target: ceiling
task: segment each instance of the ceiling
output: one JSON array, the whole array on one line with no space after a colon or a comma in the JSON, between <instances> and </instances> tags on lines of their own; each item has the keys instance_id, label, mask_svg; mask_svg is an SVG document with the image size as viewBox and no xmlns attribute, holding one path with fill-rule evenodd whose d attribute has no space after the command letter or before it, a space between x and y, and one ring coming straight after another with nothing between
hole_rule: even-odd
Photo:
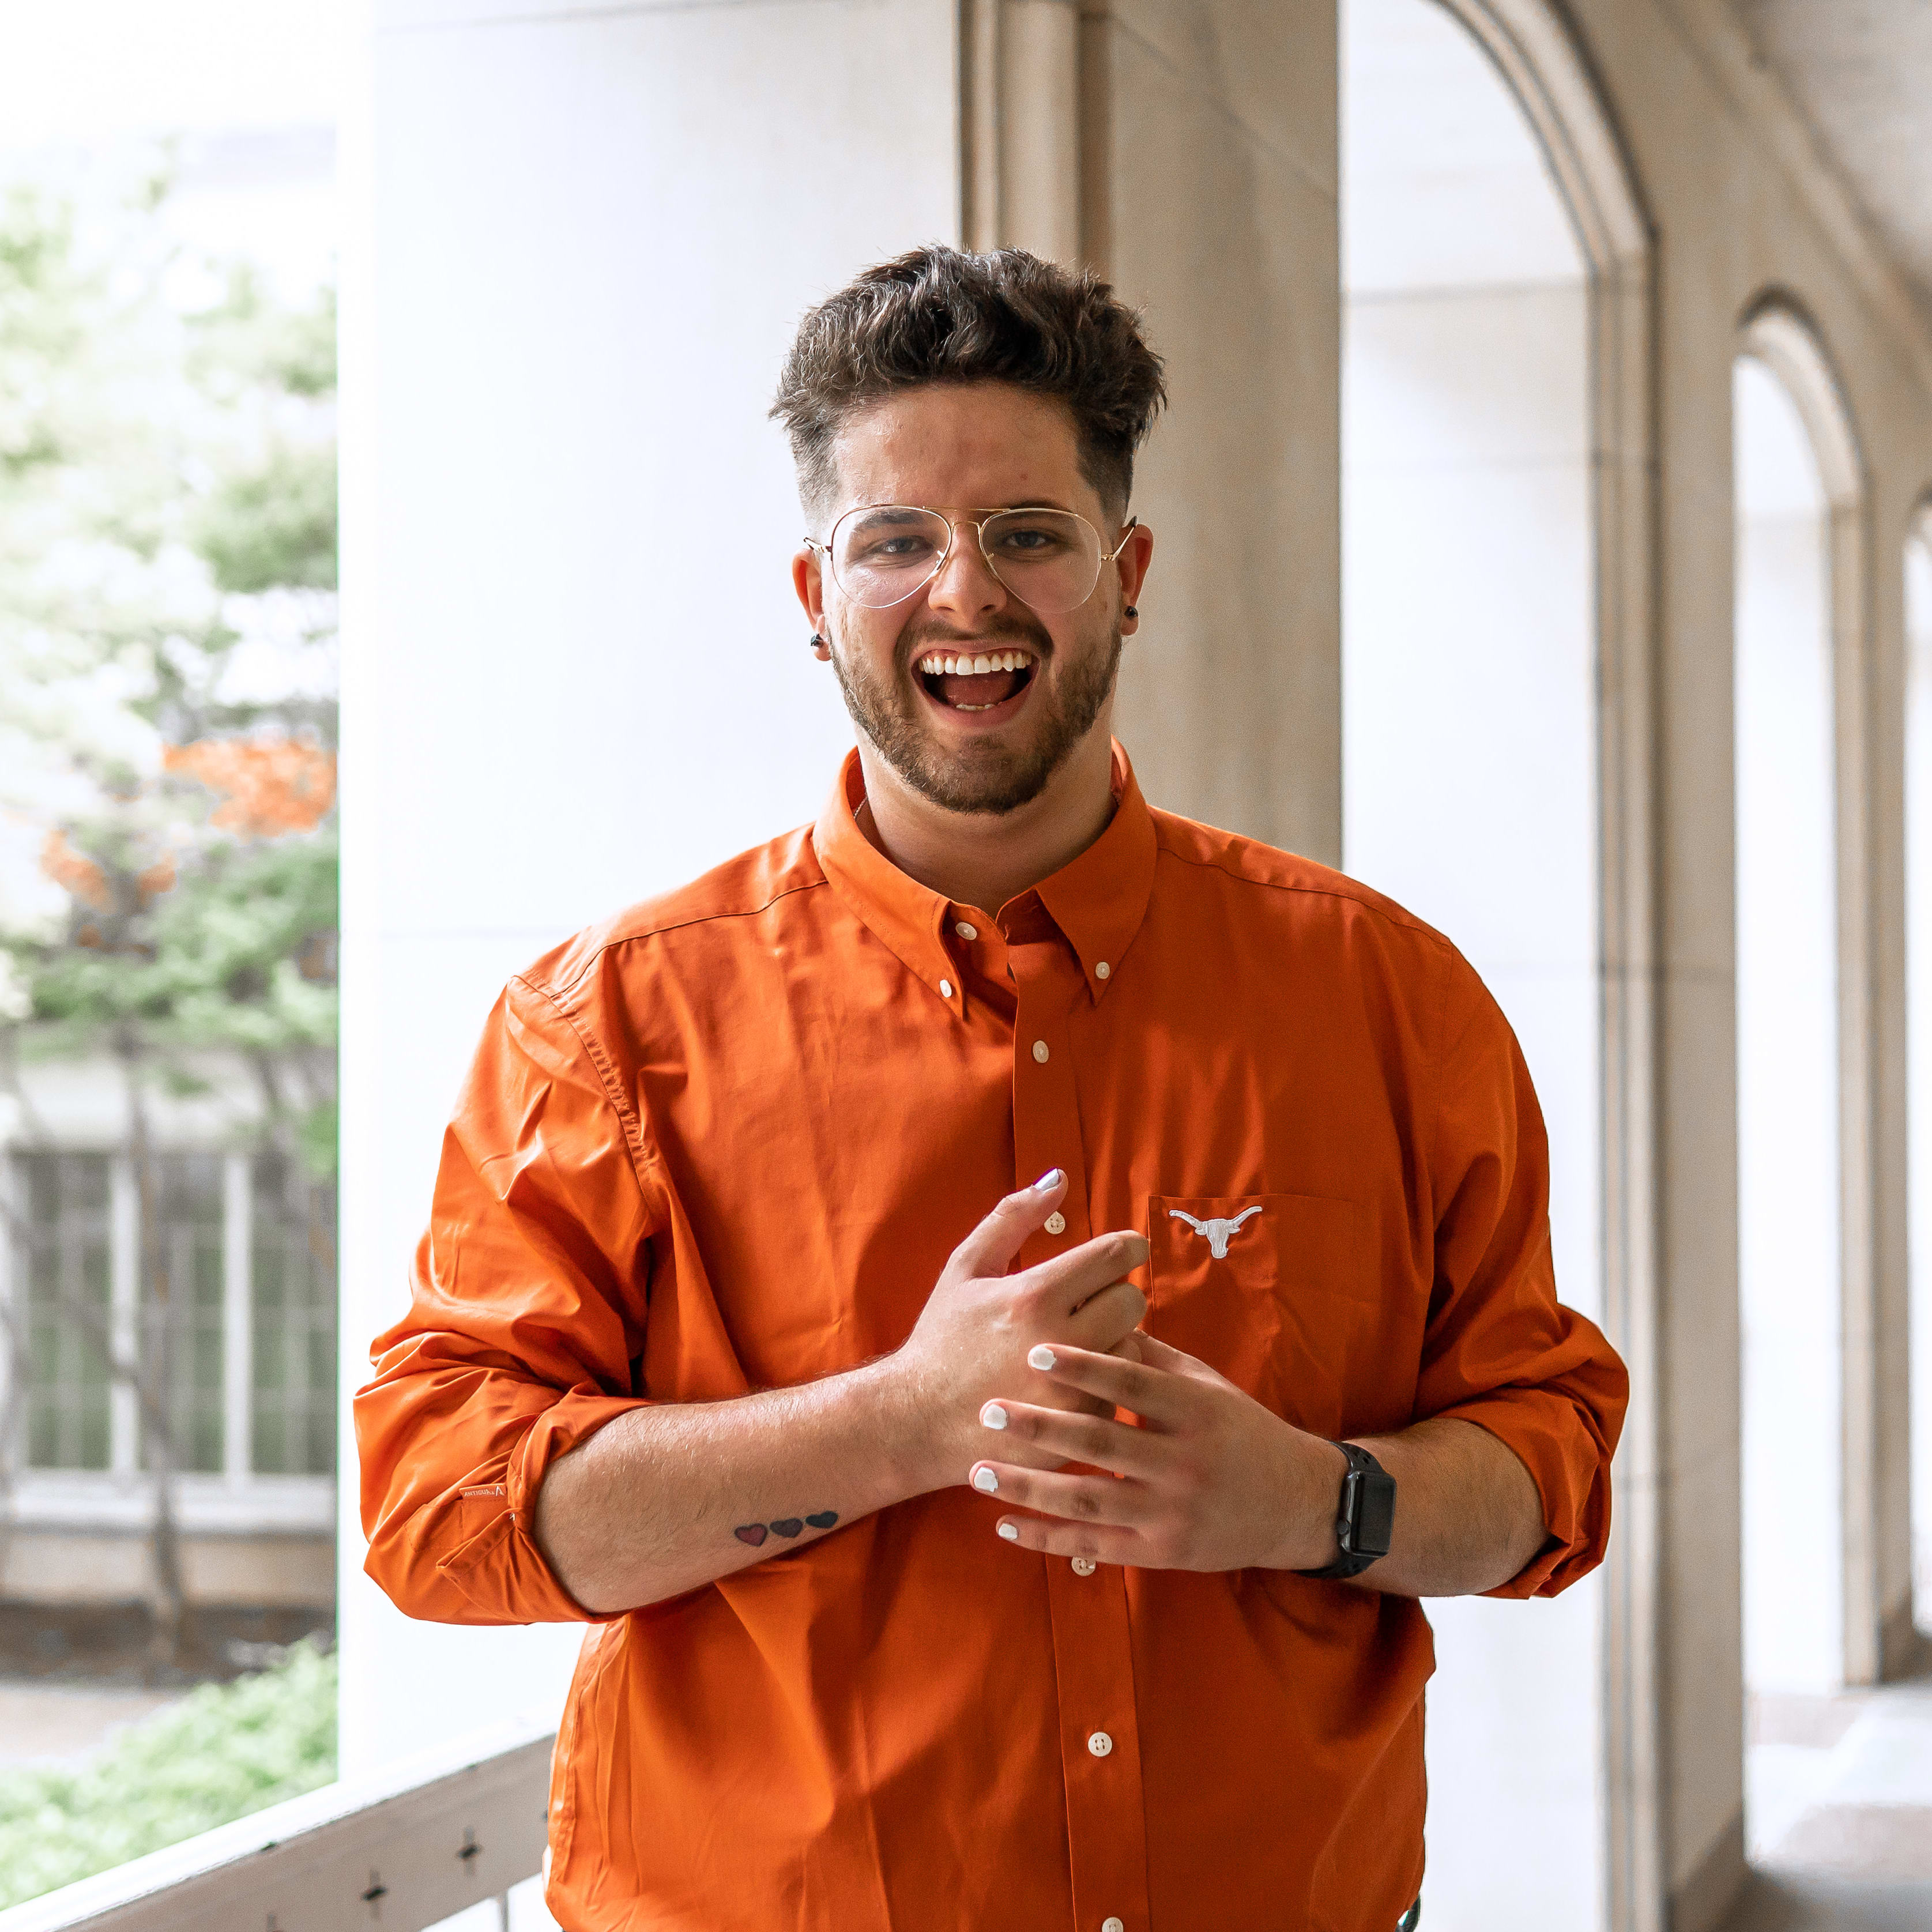
<instances>
[{"instance_id":1,"label":"ceiling","mask_svg":"<svg viewBox=\"0 0 1932 1932\"><path fill-rule=\"evenodd\" d=\"M1922 308L1932 316L1932 0L1730 0L1755 48L1776 71L1916 290Z\"/></svg>"}]
</instances>

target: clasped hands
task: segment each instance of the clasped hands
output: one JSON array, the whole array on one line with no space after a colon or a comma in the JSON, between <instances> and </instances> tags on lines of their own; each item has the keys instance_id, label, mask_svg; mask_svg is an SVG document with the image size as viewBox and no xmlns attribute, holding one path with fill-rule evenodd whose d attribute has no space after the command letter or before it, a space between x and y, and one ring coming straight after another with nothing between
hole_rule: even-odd
<instances>
[{"instance_id":1,"label":"clasped hands","mask_svg":"<svg viewBox=\"0 0 1932 1932\"><path fill-rule=\"evenodd\" d=\"M1112 1564L1210 1571L1318 1568L1335 1558L1334 1516L1346 1459L1332 1444L1292 1426L1198 1359L1136 1330L1148 1304L1125 1275L1148 1258L1148 1242L1134 1232L1105 1234L1017 1274L1005 1271L1024 1241L1042 1227L1066 1191L1059 1170L1000 1202L954 1252L896 1363L914 1402L921 1488L968 1481L1005 1506L994 1526L1000 1536L1028 1550Z\"/></svg>"}]
</instances>

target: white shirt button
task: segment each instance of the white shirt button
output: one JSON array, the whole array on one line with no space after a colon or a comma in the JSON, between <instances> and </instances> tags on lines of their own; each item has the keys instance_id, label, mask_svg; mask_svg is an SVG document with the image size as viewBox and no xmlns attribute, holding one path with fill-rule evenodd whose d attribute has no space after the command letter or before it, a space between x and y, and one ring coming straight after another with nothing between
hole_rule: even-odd
<instances>
[{"instance_id":1,"label":"white shirt button","mask_svg":"<svg viewBox=\"0 0 1932 1932\"><path fill-rule=\"evenodd\" d=\"M1103 1758L1110 1754L1114 1747L1111 1736L1103 1731L1096 1731L1090 1736L1087 1742L1090 1753L1097 1758Z\"/></svg>"},{"instance_id":2,"label":"white shirt button","mask_svg":"<svg viewBox=\"0 0 1932 1932\"><path fill-rule=\"evenodd\" d=\"M1112 968L1109 963L1104 960L1096 962L1094 969L1095 976L1102 980L1106 980L1110 976Z\"/></svg>"},{"instance_id":3,"label":"white shirt button","mask_svg":"<svg viewBox=\"0 0 1932 1932\"><path fill-rule=\"evenodd\" d=\"M1057 1236L1064 1232L1066 1223L1064 1214L1056 1210L1047 1219L1044 1224L1045 1230L1050 1234Z\"/></svg>"},{"instance_id":4,"label":"white shirt button","mask_svg":"<svg viewBox=\"0 0 1932 1932\"><path fill-rule=\"evenodd\" d=\"M1109 1916L1102 1922L1101 1932L1125 1932L1124 1922L1118 1916Z\"/></svg>"},{"instance_id":5,"label":"white shirt button","mask_svg":"<svg viewBox=\"0 0 1932 1932\"><path fill-rule=\"evenodd\" d=\"M1096 1568L1095 1560L1082 1557L1071 1558L1071 1567L1075 1574L1084 1577L1093 1575Z\"/></svg>"},{"instance_id":6,"label":"white shirt button","mask_svg":"<svg viewBox=\"0 0 1932 1932\"><path fill-rule=\"evenodd\" d=\"M978 934L977 928L970 922L963 920L956 922L955 930L958 935L963 939L970 941L976 940Z\"/></svg>"},{"instance_id":7,"label":"white shirt button","mask_svg":"<svg viewBox=\"0 0 1932 1932\"><path fill-rule=\"evenodd\" d=\"M950 999L953 994L953 988L950 981L943 978L939 982L939 989L944 998Z\"/></svg>"},{"instance_id":8,"label":"white shirt button","mask_svg":"<svg viewBox=\"0 0 1932 1932\"><path fill-rule=\"evenodd\" d=\"M1049 1058L1049 1049L1046 1042L1037 1039L1033 1044L1031 1050L1033 1057L1036 1063L1045 1064Z\"/></svg>"}]
</instances>

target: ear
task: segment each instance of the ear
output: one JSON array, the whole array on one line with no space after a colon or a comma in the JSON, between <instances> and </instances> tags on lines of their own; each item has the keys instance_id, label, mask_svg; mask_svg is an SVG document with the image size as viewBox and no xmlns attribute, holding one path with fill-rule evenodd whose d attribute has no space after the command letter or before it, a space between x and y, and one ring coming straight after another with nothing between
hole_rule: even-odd
<instances>
[{"instance_id":1,"label":"ear","mask_svg":"<svg viewBox=\"0 0 1932 1932\"><path fill-rule=\"evenodd\" d=\"M802 543L794 554L792 563L792 576L795 593L811 625L814 641L811 647L820 662L828 662L831 654L829 644L822 641L826 632L821 568L818 554Z\"/></svg>"},{"instance_id":2,"label":"ear","mask_svg":"<svg viewBox=\"0 0 1932 1932\"><path fill-rule=\"evenodd\" d=\"M1150 566L1154 548L1154 533L1144 525L1138 524L1128 534L1114 565L1119 574L1123 615L1120 627L1123 636L1134 634L1138 628L1139 615L1124 615L1130 608L1138 605Z\"/></svg>"}]
</instances>

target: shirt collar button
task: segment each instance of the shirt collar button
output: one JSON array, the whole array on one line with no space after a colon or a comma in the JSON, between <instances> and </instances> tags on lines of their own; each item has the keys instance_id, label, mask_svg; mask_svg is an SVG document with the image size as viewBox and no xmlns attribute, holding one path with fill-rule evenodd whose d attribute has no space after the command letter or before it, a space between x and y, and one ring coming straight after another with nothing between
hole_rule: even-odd
<instances>
[{"instance_id":1,"label":"shirt collar button","mask_svg":"<svg viewBox=\"0 0 1932 1932\"><path fill-rule=\"evenodd\" d=\"M976 927L966 921L962 920L956 922L955 931L960 938L970 942L976 940L979 935Z\"/></svg>"}]
</instances>

